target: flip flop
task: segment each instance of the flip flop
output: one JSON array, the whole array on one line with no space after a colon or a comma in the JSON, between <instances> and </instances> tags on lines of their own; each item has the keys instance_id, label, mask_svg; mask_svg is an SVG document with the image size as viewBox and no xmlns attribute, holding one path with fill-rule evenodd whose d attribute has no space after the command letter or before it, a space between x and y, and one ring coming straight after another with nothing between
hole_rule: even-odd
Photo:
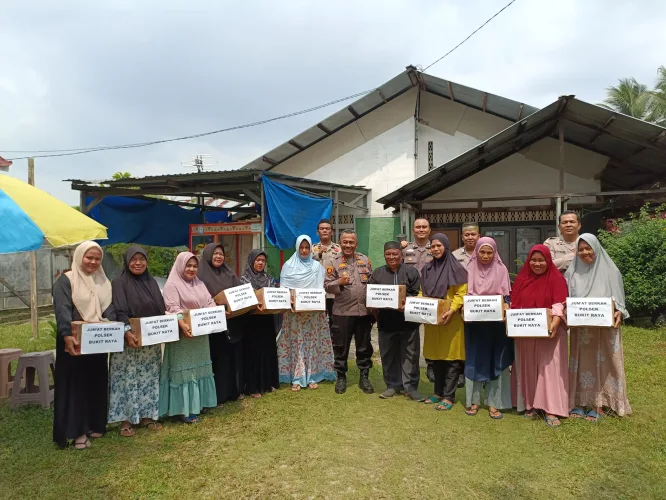
<instances>
[{"instance_id":1,"label":"flip flop","mask_svg":"<svg viewBox=\"0 0 666 500\"><path fill-rule=\"evenodd\" d=\"M441 402L441 398L438 397L434 395L426 399L425 404L438 404Z\"/></svg>"},{"instance_id":2,"label":"flip flop","mask_svg":"<svg viewBox=\"0 0 666 500\"><path fill-rule=\"evenodd\" d=\"M491 419L493 419L498 420L503 418L503 413L496 409L495 412L489 412L489 415Z\"/></svg>"},{"instance_id":3,"label":"flip flop","mask_svg":"<svg viewBox=\"0 0 666 500\"><path fill-rule=\"evenodd\" d=\"M74 441L74 448L77 450L85 450L90 448L91 446L91 441L87 438L86 437L85 441Z\"/></svg>"},{"instance_id":4,"label":"flip flop","mask_svg":"<svg viewBox=\"0 0 666 500\"><path fill-rule=\"evenodd\" d=\"M528 410L530 411L525 411L525 413L523 415L524 418L528 419L532 419L536 417L536 411L534 410Z\"/></svg>"},{"instance_id":5,"label":"flip flop","mask_svg":"<svg viewBox=\"0 0 666 500\"><path fill-rule=\"evenodd\" d=\"M120 435L123 437L133 437L137 434L131 425L127 427L121 427L120 431Z\"/></svg>"},{"instance_id":6,"label":"flip flop","mask_svg":"<svg viewBox=\"0 0 666 500\"><path fill-rule=\"evenodd\" d=\"M577 407L572 410L571 409L570 416L572 418L585 418L586 415L583 409Z\"/></svg>"},{"instance_id":7,"label":"flip flop","mask_svg":"<svg viewBox=\"0 0 666 500\"><path fill-rule=\"evenodd\" d=\"M181 417L181 419L184 423L189 424L195 424L201 422L201 418L197 415L192 414L187 417Z\"/></svg>"},{"instance_id":8,"label":"flip flop","mask_svg":"<svg viewBox=\"0 0 666 500\"><path fill-rule=\"evenodd\" d=\"M558 417L553 417L553 418L546 416L545 415L545 420L548 427L555 428L560 427L561 423L559 419ZM559 424L554 423L556 422L560 422Z\"/></svg>"},{"instance_id":9,"label":"flip flop","mask_svg":"<svg viewBox=\"0 0 666 500\"><path fill-rule=\"evenodd\" d=\"M453 404L447 400L443 399L439 404L435 406L435 410L440 411L449 411L453 408Z\"/></svg>"},{"instance_id":10,"label":"flip flop","mask_svg":"<svg viewBox=\"0 0 666 500\"><path fill-rule=\"evenodd\" d=\"M479 409L478 405L472 405L477 407L476 408L470 407L470 408L465 410L465 414L468 416L476 416L478 413Z\"/></svg>"},{"instance_id":11,"label":"flip flop","mask_svg":"<svg viewBox=\"0 0 666 500\"><path fill-rule=\"evenodd\" d=\"M291 390L291 391L295 392L299 392L301 390L301 386L299 385L292 385Z\"/></svg>"},{"instance_id":12,"label":"flip flop","mask_svg":"<svg viewBox=\"0 0 666 500\"><path fill-rule=\"evenodd\" d=\"M591 410L587 413L586 417L586 421L588 421L594 423L598 423L605 415L606 414L600 413L599 413L595 410ZM588 418L590 418L593 420L588 420Z\"/></svg>"}]
</instances>

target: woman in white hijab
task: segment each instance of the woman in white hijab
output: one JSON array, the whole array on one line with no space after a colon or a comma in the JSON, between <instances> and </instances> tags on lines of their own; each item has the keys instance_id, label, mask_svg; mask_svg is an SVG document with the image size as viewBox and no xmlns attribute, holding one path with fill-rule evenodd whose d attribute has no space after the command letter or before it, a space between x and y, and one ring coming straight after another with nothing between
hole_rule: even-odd
<instances>
[{"instance_id":1,"label":"woman in white hijab","mask_svg":"<svg viewBox=\"0 0 666 500\"><path fill-rule=\"evenodd\" d=\"M325 380L335 381L336 377L333 368L333 353L329 327L325 311L290 313L285 313L278 346L279 374L280 383L292 384L292 391L298 391L306 386L312 389L318 389L318 382ZM311 252L312 244L311 240L306 234L297 238L295 254L283 265L280 281L280 287L324 289L324 270L320 263L314 260Z\"/></svg>"},{"instance_id":2,"label":"woman in white hijab","mask_svg":"<svg viewBox=\"0 0 666 500\"><path fill-rule=\"evenodd\" d=\"M616 310L613 327L571 327L570 345L569 392L571 412L570 416L574 418L583 418L594 423L604 416L609 410L620 417L631 413L631 408L627 397L626 382L620 324L622 320L629 317L626 307L625 296L622 276L615 264L594 235L587 233L581 235L576 242L576 255L565 275L568 285L570 297L610 298L614 300Z\"/></svg>"},{"instance_id":3,"label":"woman in white hijab","mask_svg":"<svg viewBox=\"0 0 666 500\"><path fill-rule=\"evenodd\" d=\"M100 438L106 431L107 416L108 354L89 354L82 356L76 339L72 336L71 325L72 321L98 322L115 319L115 312L112 303L112 286L101 267L103 253L101 247L95 242L87 241L80 244L75 250L71 270L60 277L53 286L53 298L57 327L54 405L53 439L62 449L72 441L76 449L90 448L90 438Z\"/></svg>"}]
</instances>

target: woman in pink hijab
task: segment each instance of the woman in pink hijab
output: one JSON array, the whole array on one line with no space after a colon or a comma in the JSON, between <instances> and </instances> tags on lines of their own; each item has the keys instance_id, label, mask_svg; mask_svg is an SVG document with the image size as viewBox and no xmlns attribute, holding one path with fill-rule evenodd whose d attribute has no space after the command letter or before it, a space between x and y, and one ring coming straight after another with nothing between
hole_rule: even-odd
<instances>
[{"instance_id":1,"label":"woman in pink hijab","mask_svg":"<svg viewBox=\"0 0 666 500\"><path fill-rule=\"evenodd\" d=\"M478 413L482 392L485 386L485 402L488 406L490 419L502 419L501 409L508 409L512 408L510 369L514 359L514 350L513 339L506 337L505 322L465 322L465 339L466 357L465 368L466 390L466 415L473 416ZM510 286L509 274L497 251L496 242L491 237L482 237L477 243L473 254L467 266L468 278L468 295L500 295L504 297L505 302L509 304Z\"/></svg>"},{"instance_id":2,"label":"woman in pink hijab","mask_svg":"<svg viewBox=\"0 0 666 500\"><path fill-rule=\"evenodd\" d=\"M179 341L166 344L160 377L159 415L180 416L185 423L196 423L200 421L199 415L203 409L216 407L217 400L208 340L206 336L193 337L189 328L182 318L182 311L215 306L215 303L203 282L197 278L198 259L191 252L183 252L178 255L163 291L166 313L179 315L180 328L186 336Z\"/></svg>"}]
</instances>

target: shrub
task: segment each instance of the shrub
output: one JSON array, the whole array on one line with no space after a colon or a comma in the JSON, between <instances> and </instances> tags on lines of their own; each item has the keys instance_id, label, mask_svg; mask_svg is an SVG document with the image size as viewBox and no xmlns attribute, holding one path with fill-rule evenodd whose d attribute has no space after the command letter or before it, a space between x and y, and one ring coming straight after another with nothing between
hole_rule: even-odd
<instances>
[{"instance_id":1,"label":"shrub","mask_svg":"<svg viewBox=\"0 0 666 500\"><path fill-rule=\"evenodd\" d=\"M167 277L170 270L174 263L179 251L178 248L173 248L152 246L142 245L146 251L148 259L148 270L152 276L161 277ZM104 249L122 269L124 265L124 257L125 251L132 245L123 243L119 243L108 246Z\"/></svg>"},{"instance_id":2,"label":"shrub","mask_svg":"<svg viewBox=\"0 0 666 500\"><path fill-rule=\"evenodd\" d=\"M653 323L666 309L666 218L666 205L659 206L655 211L644 205L638 214L630 214L629 218L610 221L606 229L599 230L599 238L604 247L619 269L623 276L628 311L633 316L651 316Z\"/></svg>"}]
</instances>

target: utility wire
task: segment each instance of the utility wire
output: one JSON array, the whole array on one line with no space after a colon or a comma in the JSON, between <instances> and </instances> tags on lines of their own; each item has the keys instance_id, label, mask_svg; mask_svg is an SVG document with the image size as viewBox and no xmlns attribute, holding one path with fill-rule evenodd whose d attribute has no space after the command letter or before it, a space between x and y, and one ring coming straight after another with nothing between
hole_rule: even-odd
<instances>
[{"instance_id":1,"label":"utility wire","mask_svg":"<svg viewBox=\"0 0 666 500\"><path fill-rule=\"evenodd\" d=\"M240 129L249 128L292 117L308 113L342 102L369 94L377 89L369 90L334 100L321 105L275 117L250 123L197 134L167 139L138 143L109 146L102 146L85 148L42 150L1 150L5 153L49 153L44 154L10 158L10 160L17 160L26 159L30 157L37 158L70 156L108 150L137 148L142 147L203 137ZM421 70L426 71L455 51L474 35L515 2L517 0L512 0L458 44L442 56Z\"/></svg>"},{"instance_id":2,"label":"utility wire","mask_svg":"<svg viewBox=\"0 0 666 500\"><path fill-rule=\"evenodd\" d=\"M101 146L85 148L47 150L1 150L6 153L56 153L54 154L34 155L21 157L8 158L11 160L16 160L25 159L31 157L36 158L66 156L76 155L105 150L126 149L142 147L158 144L173 142L208 136L230 131L253 127L288 118L312 112L335 104L366 95L375 90L373 89L348 96L313 107L279 116L246 124L239 125L202 133L173 138L139 143L109 146Z\"/></svg>"},{"instance_id":3,"label":"utility wire","mask_svg":"<svg viewBox=\"0 0 666 500\"><path fill-rule=\"evenodd\" d=\"M441 57L429 65L425 67L423 71L425 71L442 60L453 52L489 23L506 9L513 4L517 0L511 0L510 2L497 12L484 23L463 40L457 45Z\"/></svg>"}]
</instances>

